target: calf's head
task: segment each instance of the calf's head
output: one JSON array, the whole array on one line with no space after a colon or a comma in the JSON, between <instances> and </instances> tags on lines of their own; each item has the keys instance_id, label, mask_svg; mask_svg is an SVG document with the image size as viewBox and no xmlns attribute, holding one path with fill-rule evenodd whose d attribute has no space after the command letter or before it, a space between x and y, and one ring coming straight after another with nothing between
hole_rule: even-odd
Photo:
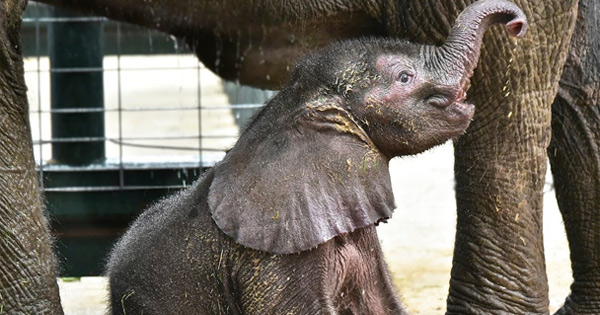
<instances>
[{"instance_id":1,"label":"calf's head","mask_svg":"<svg viewBox=\"0 0 600 315\"><path fill-rule=\"evenodd\" d=\"M525 34L527 27L525 16L517 6L510 2L494 0L477 2L467 8L458 18L446 42L441 46L418 45L398 40L382 39L362 39L335 44L305 61L303 65L293 77L302 80L311 80L327 87L334 94L344 96L347 109L360 123L378 149L389 157L418 153L462 134L468 126L474 114L474 106L465 102L467 89L479 56L483 33L494 23L503 23L509 34L519 37Z\"/></svg>"}]
</instances>

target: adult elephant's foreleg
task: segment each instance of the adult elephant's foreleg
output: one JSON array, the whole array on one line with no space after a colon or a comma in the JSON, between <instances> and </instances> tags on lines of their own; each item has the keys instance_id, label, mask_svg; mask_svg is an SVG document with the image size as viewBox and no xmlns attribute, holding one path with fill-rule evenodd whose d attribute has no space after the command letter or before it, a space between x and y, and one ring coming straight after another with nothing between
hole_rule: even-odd
<instances>
[{"instance_id":1,"label":"adult elephant's foreleg","mask_svg":"<svg viewBox=\"0 0 600 315\"><path fill-rule=\"evenodd\" d=\"M26 0L7 0L0 2L0 191L0 314L62 314L56 280L56 268L53 257L51 240L39 193L38 177L35 171L28 115L28 110L20 38L21 15L26 4Z\"/></svg>"},{"instance_id":2,"label":"adult elephant's foreleg","mask_svg":"<svg viewBox=\"0 0 600 315\"><path fill-rule=\"evenodd\" d=\"M486 121L487 126L478 131L474 131L455 145L455 162L457 205L457 230L448 301L448 314L503 314L548 313L548 289L545 269L542 233L542 190L546 159L544 141L541 130L533 130L548 124L533 118L547 116L539 107L534 114L525 112L516 103L514 107L504 103L498 110L503 112L505 123ZM524 125L517 123L521 118L508 119L511 115L518 115L533 123ZM536 100L538 107L543 100Z\"/></svg>"},{"instance_id":3,"label":"adult elephant's foreleg","mask_svg":"<svg viewBox=\"0 0 600 315\"><path fill-rule=\"evenodd\" d=\"M558 313L563 314L600 314L600 61L597 56L600 46L600 5L595 1L581 0L578 17L568 57L561 80L559 94L553 104L552 125L552 140L548 152L554 177L557 199L564 221L570 248L574 283L571 286L571 293Z\"/></svg>"},{"instance_id":4,"label":"adult elephant's foreleg","mask_svg":"<svg viewBox=\"0 0 600 315\"><path fill-rule=\"evenodd\" d=\"M458 221L447 313L454 314L548 314L548 289L545 268L542 232L542 199L547 157L546 150L550 140L551 103L558 88L557 84L575 20L576 1L558 1L545 5L539 5L526 1L516 1L528 17L531 26L528 35L516 44L499 33L486 36L479 66L474 76L469 100L477 106L476 116L469 130L455 145L455 163Z\"/></svg>"}]
</instances>

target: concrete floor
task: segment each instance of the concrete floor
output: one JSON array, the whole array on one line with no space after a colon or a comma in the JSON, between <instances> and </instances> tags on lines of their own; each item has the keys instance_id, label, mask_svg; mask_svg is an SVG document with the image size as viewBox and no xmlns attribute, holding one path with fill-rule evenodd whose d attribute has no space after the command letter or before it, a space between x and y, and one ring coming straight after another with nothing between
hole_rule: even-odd
<instances>
[{"instance_id":1,"label":"concrete floor","mask_svg":"<svg viewBox=\"0 0 600 315\"><path fill-rule=\"evenodd\" d=\"M392 160L391 171L397 209L389 223L380 225L379 231L383 248L396 285L404 302L412 314L427 314L444 313L447 292L456 221L452 171L453 159L451 143L417 156ZM236 135L238 130L227 107L220 83L210 72L186 69L195 66L195 58L188 56L176 57L157 56L153 57L128 57L121 60L121 66L131 68L121 73L122 90L119 95L117 71L105 71L105 98L108 108L116 108L120 98L123 108L145 106L171 106L175 109L195 105L199 96L203 105L214 105L221 108L204 112L200 122L203 134L221 134ZM548 191L545 195L545 214L544 221L545 245L550 291L551 310L558 308L566 296L571 279L567 248L564 230L549 179ZM152 112L123 115L123 135L128 136L160 134L165 135L193 134L198 132L198 115L185 111L174 113ZM98 277L69 281L59 280L61 296L66 314L104 314L106 307L106 279ZM41 60L38 74L37 60L26 61L31 109L48 109L48 85L47 60ZM197 152L165 150L159 151L124 146L124 159L139 160L181 160L197 158ZM49 134L50 125L48 118L43 115L32 115L32 132L35 139ZM107 123L107 136L114 137L118 135L119 125L114 113L107 113L105 119ZM208 140L202 145L223 148L232 145L232 139L220 141ZM107 156L114 158L119 156L119 150L117 145L107 143ZM49 155L49 144L35 150L37 158L46 159ZM193 147L199 145L196 139L175 142L177 146ZM159 70L156 74L143 69L152 67L181 67L181 70ZM116 60L107 58L104 63L106 68L114 68ZM202 83L202 93L195 90L199 79Z\"/></svg>"},{"instance_id":2,"label":"concrete floor","mask_svg":"<svg viewBox=\"0 0 600 315\"><path fill-rule=\"evenodd\" d=\"M60 291L61 300L65 315L101 315L106 314L107 306L108 288L107 290L108 283L107 279L103 277L84 277L77 279L58 279L58 283Z\"/></svg>"}]
</instances>

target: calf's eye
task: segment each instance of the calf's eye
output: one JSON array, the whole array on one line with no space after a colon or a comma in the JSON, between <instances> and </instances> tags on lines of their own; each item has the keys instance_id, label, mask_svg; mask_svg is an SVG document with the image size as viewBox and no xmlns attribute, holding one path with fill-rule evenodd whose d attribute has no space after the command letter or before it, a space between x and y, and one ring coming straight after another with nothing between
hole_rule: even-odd
<instances>
[{"instance_id":1,"label":"calf's eye","mask_svg":"<svg viewBox=\"0 0 600 315\"><path fill-rule=\"evenodd\" d=\"M398 78L398 79L402 84L406 84L410 83L412 79L412 75L404 71L402 72L401 72Z\"/></svg>"}]
</instances>

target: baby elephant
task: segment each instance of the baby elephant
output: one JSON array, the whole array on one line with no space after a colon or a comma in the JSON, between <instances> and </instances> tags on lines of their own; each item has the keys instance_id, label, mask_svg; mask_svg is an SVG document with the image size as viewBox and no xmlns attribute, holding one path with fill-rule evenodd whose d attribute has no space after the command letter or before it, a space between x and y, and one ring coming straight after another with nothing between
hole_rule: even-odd
<instances>
[{"instance_id":1,"label":"baby elephant","mask_svg":"<svg viewBox=\"0 0 600 315\"><path fill-rule=\"evenodd\" d=\"M475 107L464 102L471 74L477 62L483 33L493 23L505 23L509 33L518 37L526 31L526 20L521 10L512 3L498 0L477 2L466 9L459 17L446 43L440 47L417 45L398 40L361 39L334 44L303 60L295 67L289 84L264 107L223 160L188 189L153 206L140 216L114 248L108 266L112 314L405 314L391 282L375 230L376 224L390 217L395 206L387 164L392 157L419 153L463 133L473 117Z\"/></svg>"}]
</instances>

